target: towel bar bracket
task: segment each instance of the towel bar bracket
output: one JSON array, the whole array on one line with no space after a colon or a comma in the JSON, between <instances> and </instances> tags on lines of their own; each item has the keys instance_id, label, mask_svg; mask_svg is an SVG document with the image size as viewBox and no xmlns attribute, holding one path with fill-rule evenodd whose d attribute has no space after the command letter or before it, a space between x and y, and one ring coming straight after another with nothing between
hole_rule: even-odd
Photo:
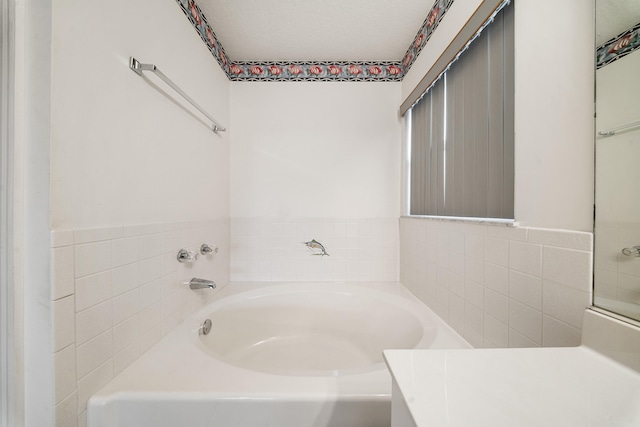
<instances>
[{"instance_id":1,"label":"towel bar bracket","mask_svg":"<svg viewBox=\"0 0 640 427\"><path fill-rule=\"evenodd\" d=\"M131 69L139 75L142 76L144 70L145 71L150 71L155 72L157 71L157 67L153 64L145 64L141 63L133 57L130 57L130 63L129 65Z\"/></svg>"}]
</instances>

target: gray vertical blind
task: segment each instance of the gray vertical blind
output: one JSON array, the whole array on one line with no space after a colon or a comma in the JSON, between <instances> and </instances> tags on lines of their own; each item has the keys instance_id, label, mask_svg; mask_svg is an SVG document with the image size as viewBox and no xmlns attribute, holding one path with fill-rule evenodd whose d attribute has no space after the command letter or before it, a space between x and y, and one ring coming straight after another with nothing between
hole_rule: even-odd
<instances>
[{"instance_id":1,"label":"gray vertical blind","mask_svg":"<svg viewBox=\"0 0 640 427\"><path fill-rule=\"evenodd\" d=\"M494 19L411 110L411 126L410 215L427 215L513 219L514 191L514 86L513 5L508 5L499 12Z\"/></svg>"}]
</instances>

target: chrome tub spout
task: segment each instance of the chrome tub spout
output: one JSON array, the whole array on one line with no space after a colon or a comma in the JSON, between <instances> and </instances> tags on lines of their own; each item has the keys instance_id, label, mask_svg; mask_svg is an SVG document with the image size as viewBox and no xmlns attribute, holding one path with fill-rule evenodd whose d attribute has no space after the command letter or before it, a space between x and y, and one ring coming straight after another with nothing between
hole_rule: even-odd
<instances>
[{"instance_id":1,"label":"chrome tub spout","mask_svg":"<svg viewBox=\"0 0 640 427\"><path fill-rule=\"evenodd\" d=\"M189 283L189 287L192 289L204 289L208 288L210 289L214 289L216 288L216 284L214 281L205 279L196 278L192 278Z\"/></svg>"}]
</instances>

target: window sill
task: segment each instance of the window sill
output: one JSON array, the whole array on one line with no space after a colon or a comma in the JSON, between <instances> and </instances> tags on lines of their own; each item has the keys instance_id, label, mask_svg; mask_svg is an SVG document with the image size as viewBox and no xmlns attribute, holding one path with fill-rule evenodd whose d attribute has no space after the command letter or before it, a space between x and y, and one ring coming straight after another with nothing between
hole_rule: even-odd
<instances>
[{"instance_id":1,"label":"window sill","mask_svg":"<svg viewBox=\"0 0 640 427\"><path fill-rule=\"evenodd\" d=\"M458 222L482 225L500 226L507 227L518 227L519 223L513 219L482 218L466 217L439 216L421 215L403 215L402 218L417 219L423 219L448 222Z\"/></svg>"}]
</instances>

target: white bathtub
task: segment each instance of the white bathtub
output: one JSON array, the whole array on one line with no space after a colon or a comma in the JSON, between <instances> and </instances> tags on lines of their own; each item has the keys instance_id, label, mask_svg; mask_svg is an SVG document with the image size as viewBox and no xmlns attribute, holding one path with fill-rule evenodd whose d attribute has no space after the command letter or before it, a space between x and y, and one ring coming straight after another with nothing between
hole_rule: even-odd
<instances>
[{"instance_id":1,"label":"white bathtub","mask_svg":"<svg viewBox=\"0 0 640 427\"><path fill-rule=\"evenodd\" d=\"M324 283L266 284L233 283L221 290L214 301L188 319L90 399L87 412L89 427L185 426L196 427L250 427L263 426L292 427L388 427L390 423L390 407L391 379L383 363L382 350L396 348L469 348L468 344L447 325L398 283L336 284ZM207 335L198 335L199 327L206 318L212 319L212 331Z\"/></svg>"}]
</instances>

